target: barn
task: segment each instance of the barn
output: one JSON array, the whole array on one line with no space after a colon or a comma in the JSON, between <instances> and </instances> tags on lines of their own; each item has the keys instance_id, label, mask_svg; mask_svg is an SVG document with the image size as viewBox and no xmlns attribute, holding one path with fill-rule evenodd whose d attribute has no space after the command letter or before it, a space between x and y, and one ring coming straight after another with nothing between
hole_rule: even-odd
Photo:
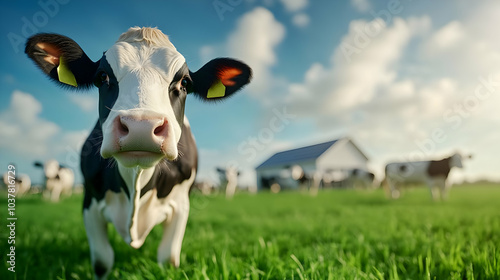
<instances>
[{"instance_id":1,"label":"barn","mask_svg":"<svg viewBox=\"0 0 500 280\"><path fill-rule=\"evenodd\" d=\"M352 170L368 170L368 158L354 142L350 138L346 137L326 142L312 145L279 152L273 155L256 167L257 183L259 190L268 189L275 182L279 182L282 188L298 188L298 183L292 179L292 167L296 166L300 166L307 177L312 178L319 175L323 181L326 177L331 181L340 181L345 179L347 173Z\"/></svg>"}]
</instances>

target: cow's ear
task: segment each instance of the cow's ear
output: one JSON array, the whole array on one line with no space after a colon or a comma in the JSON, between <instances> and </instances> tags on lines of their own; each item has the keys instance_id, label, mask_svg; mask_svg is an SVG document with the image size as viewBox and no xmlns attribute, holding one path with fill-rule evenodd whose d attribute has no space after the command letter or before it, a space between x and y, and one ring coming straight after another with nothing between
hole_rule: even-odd
<instances>
[{"instance_id":1,"label":"cow's ear","mask_svg":"<svg viewBox=\"0 0 500 280\"><path fill-rule=\"evenodd\" d=\"M78 44L68 37L56 34L40 33L29 38L26 43L25 53L32 59L39 68L53 80L65 87L76 89L87 89L93 85L94 76L99 63L91 61Z\"/></svg>"},{"instance_id":2,"label":"cow's ear","mask_svg":"<svg viewBox=\"0 0 500 280\"><path fill-rule=\"evenodd\" d=\"M252 71L250 67L244 63L230 58L217 58L209 62L197 71L189 74L193 81L192 92L202 99L208 101L221 99L231 95L250 82L252 75Z\"/></svg>"}]
</instances>

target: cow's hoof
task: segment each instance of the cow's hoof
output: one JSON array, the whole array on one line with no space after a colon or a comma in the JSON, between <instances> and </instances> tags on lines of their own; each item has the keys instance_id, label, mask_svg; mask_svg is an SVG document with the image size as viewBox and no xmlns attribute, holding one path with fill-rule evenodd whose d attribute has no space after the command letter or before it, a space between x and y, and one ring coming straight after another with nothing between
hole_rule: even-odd
<instances>
[{"instance_id":1,"label":"cow's hoof","mask_svg":"<svg viewBox=\"0 0 500 280\"><path fill-rule=\"evenodd\" d=\"M392 192L391 195L393 199L398 199L400 196L400 192L397 190L396 190Z\"/></svg>"},{"instance_id":2,"label":"cow's hoof","mask_svg":"<svg viewBox=\"0 0 500 280\"><path fill-rule=\"evenodd\" d=\"M106 279L109 272L109 270L104 263L100 261L96 261L93 266L96 278L97 279L101 280Z\"/></svg>"}]
</instances>

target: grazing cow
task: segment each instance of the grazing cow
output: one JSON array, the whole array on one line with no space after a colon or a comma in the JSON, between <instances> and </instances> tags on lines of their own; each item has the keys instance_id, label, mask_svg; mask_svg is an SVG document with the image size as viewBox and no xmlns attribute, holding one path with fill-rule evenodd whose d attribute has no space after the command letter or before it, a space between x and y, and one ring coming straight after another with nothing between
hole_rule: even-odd
<instances>
[{"instance_id":1,"label":"grazing cow","mask_svg":"<svg viewBox=\"0 0 500 280\"><path fill-rule=\"evenodd\" d=\"M68 37L55 34L36 34L28 40L25 51L41 70L57 83L68 88L87 89L94 85L99 89L99 119L83 146L81 157L81 167L85 181L85 193L83 205L83 218L89 242L91 261L97 279L105 279L110 272L114 261L114 253L107 236L107 222L112 223L121 237L134 248L140 248L154 225L162 223L164 231L158 250L157 259L160 264L168 261L175 267L179 266L181 246L189 213L189 191L194 182L197 171L197 149L184 111L186 98L190 93L206 101L217 101L230 96L251 80L251 69L242 62L227 58L214 59L195 72L190 71L183 56L179 53L166 35L156 28L145 28L133 27L121 35L113 46L105 52L98 62L91 61L78 44Z\"/></svg>"},{"instance_id":2,"label":"grazing cow","mask_svg":"<svg viewBox=\"0 0 500 280\"><path fill-rule=\"evenodd\" d=\"M282 177L285 177L289 183L291 179L297 188L304 190L309 190L310 194L317 195L319 189L322 183L322 178L321 172L316 171L310 174L305 171L300 165L295 165L291 166L286 166L282 173Z\"/></svg>"},{"instance_id":3,"label":"grazing cow","mask_svg":"<svg viewBox=\"0 0 500 280\"><path fill-rule=\"evenodd\" d=\"M229 199L233 197L236 190L238 179L238 175L239 177L240 173L235 166L230 166L225 169L223 168L216 168L220 178L220 184L221 188L224 184L225 186L225 190L226 198Z\"/></svg>"},{"instance_id":4,"label":"grazing cow","mask_svg":"<svg viewBox=\"0 0 500 280\"><path fill-rule=\"evenodd\" d=\"M29 191L31 187L31 180L29 176L25 174L16 174L15 177L14 182L15 190L14 194L17 196L21 196L29 192ZM11 185L10 183L9 185L9 175L13 176L7 172L3 174L3 181L6 186Z\"/></svg>"},{"instance_id":5,"label":"grazing cow","mask_svg":"<svg viewBox=\"0 0 500 280\"><path fill-rule=\"evenodd\" d=\"M58 202L60 199L61 194L70 195L75 182L75 178L72 169L64 167L59 164L57 160L52 159L45 162L44 164L40 162L35 162L34 164L35 166L43 168L45 179L45 187L50 197L51 201Z\"/></svg>"},{"instance_id":6,"label":"grazing cow","mask_svg":"<svg viewBox=\"0 0 500 280\"><path fill-rule=\"evenodd\" d=\"M359 169L356 168L348 171L349 175L348 176L349 186L353 187L354 188L362 188L367 189L372 188L374 187L374 183L375 177L373 173L365 170Z\"/></svg>"},{"instance_id":7,"label":"grazing cow","mask_svg":"<svg viewBox=\"0 0 500 280\"><path fill-rule=\"evenodd\" d=\"M447 179L450 172L453 167L462 168L462 156L456 153L451 156L440 160L392 163L387 164L385 171L386 180L389 188L390 196L393 198L399 198L400 192L398 189L398 184L407 183L426 183L430 189L431 195L434 200L439 199L439 193L442 199L447 199L448 192L451 186ZM439 192L434 188L439 187Z\"/></svg>"},{"instance_id":8,"label":"grazing cow","mask_svg":"<svg viewBox=\"0 0 500 280\"><path fill-rule=\"evenodd\" d=\"M314 173L312 177L313 179L313 185L316 189L320 187L327 188L327 187L346 188L369 188L373 186L374 182L374 174L368 171L361 169L356 168L352 169L330 169L332 168L321 171L319 170Z\"/></svg>"}]
</instances>

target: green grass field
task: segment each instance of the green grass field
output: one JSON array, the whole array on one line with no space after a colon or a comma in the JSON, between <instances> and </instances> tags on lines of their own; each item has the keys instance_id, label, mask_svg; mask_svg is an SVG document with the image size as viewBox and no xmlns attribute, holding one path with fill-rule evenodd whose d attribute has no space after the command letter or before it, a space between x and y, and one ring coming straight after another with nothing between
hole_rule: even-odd
<instances>
[{"instance_id":1,"label":"green grass field","mask_svg":"<svg viewBox=\"0 0 500 280\"><path fill-rule=\"evenodd\" d=\"M450 201L433 203L426 188L407 190L399 201L388 201L381 190L371 192L351 190L327 190L314 197L298 192L286 192L278 194L262 193L256 195L240 194L229 202L220 196L207 197L191 196L191 211L182 250L181 267L176 269L169 266L161 267L156 264L156 249L160 240L161 228L155 228L141 249L135 250L126 245L114 230L110 230L110 237L115 253L115 264L110 279L500 279L500 186L477 185L452 189ZM5 229L7 206L4 198L0 204L1 222L1 242L3 265L0 272L0 279L92 279L92 274L88 252L88 246L81 216L81 196L72 196L55 205L38 197L31 197L17 200L16 257L16 274L7 271Z\"/></svg>"}]
</instances>

